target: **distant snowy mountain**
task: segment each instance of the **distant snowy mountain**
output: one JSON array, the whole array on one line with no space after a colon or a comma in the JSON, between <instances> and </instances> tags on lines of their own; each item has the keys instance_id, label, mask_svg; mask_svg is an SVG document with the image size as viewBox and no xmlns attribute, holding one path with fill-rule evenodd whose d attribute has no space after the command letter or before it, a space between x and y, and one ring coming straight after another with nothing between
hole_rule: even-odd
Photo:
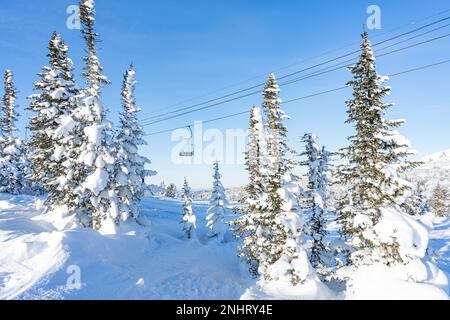
<instances>
[{"instance_id":1,"label":"distant snowy mountain","mask_svg":"<svg viewBox=\"0 0 450 320\"><path fill-rule=\"evenodd\" d=\"M425 183L425 187L427 191L427 193L431 193L435 186L439 183L450 188L450 149L426 157L421 160L424 164L408 173L409 178L413 183L421 182Z\"/></svg>"},{"instance_id":2,"label":"distant snowy mountain","mask_svg":"<svg viewBox=\"0 0 450 320\"><path fill-rule=\"evenodd\" d=\"M438 164L440 163L446 165L448 170L450 167L450 149L443 151L426 157L421 160L427 164L433 163L431 164Z\"/></svg>"}]
</instances>

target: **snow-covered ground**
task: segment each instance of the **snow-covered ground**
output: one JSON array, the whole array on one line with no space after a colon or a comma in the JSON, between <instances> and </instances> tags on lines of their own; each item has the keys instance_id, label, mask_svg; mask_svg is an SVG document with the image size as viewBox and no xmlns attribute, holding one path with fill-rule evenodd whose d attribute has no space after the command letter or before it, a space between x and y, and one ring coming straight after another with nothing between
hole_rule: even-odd
<instances>
[{"instance_id":1,"label":"snow-covered ground","mask_svg":"<svg viewBox=\"0 0 450 320\"><path fill-rule=\"evenodd\" d=\"M245 266L236 256L236 243L231 234L226 234L226 243L221 244L213 240L207 240L204 219L207 207L206 202L194 202L194 210L198 216L198 240L181 239L181 203L175 200L161 199L146 199L142 204L142 215L146 226L130 226L129 230L122 230L120 235L106 236L89 229L58 230L48 217L41 215L42 201L33 197L0 195L0 299L233 299L260 299L268 298L291 299L328 299L347 298L343 295L332 293L323 285L312 282L300 291L284 291L282 284L279 288L258 286L248 274ZM440 219L431 232L430 254L440 268L450 275L450 220ZM69 279L69 285L80 270L81 289L66 286ZM427 224L432 225L431 219Z\"/></svg>"},{"instance_id":2,"label":"snow-covered ground","mask_svg":"<svg viewBox=\"0 0 450 320\"><path fill-rule=\"evenodd\" d=\"M213 240L206 242L206 230L203 223L199 220L198 240L181 239L181 203L176 201L152 199L145 200L142 205L142 213L149 225L145 227L134 226L138 231L131 231L115 236L104 236L92 230L86 229L78 229L67 231L58 231L51 222L41 217L40 204L33 198L22 196L15 197L0 195L0 299L173 299L239 299L252 280L236 256L236 244L232 240L231 235L227 235L228 243L220 244ZM68 290L66 284L72 266L79 266L81 273L82 288L78 290ZM194 204L194 209L201 220L204 216L207 208L206 203Z\"/></svg>"},{"instance_id":3,"label":"snow-covered ground","mask_svg":"<svg viewBox=\"0 0 450 320\"><path fill-rule=\"evenodd\" d=\"M439 268L445 272L450 280L450 219L436 219L434 229L430 233L430 255Z\"/></svg>"}]
</instances>

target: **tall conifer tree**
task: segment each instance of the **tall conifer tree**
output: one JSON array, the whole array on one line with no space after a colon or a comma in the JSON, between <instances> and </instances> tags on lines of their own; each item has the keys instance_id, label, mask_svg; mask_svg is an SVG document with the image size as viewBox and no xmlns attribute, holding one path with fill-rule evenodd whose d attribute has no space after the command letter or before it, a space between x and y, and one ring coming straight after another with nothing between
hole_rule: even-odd
<instances>
[{"instance_id":1,"label":"tall conifer tree","mask_svg":"<svg viewBox=\"0 0 450 320\"><path fill-rule=\"evenodd\" d=\"M267 152L267 148L262 111L260 107L252 107L250 114L248 149L245 155L245 165L249 178L249 182L244 189L244 195L240 201L241 205L239 208L240 217L231 222L232 228L238 238L243 239L243 243L238 247L239 255L247 260L251 274L256 276L258 272L260 249L256 244L258 237L257 232L263 206L263 197L265 190L262 179L262 174L264 169L262 165L265 162L264 157Z\"/></svg>"},{"instance_id":2,"label":"tall conifer tree","mask_svg":"<svg viewBox=\"0 0 450 320\"><path fill-rule=\"evenodd\" d=\"M382 207L397 207L401 202L401 198L410 187L398 174L417 165L404 159L410 155L408 142L394 129L402 125L403 120L386 120L384 116L387 110L394 105L383 102L383 98L390 94L390 88L382 85L388 79L379 75L376 70L375 59L367 33L363 32L362 37L361 54L357 63L350 69L354 79L347 83L353 90L353 99L347 101L348 109L348 118L347 123L353 125L355 129L355 135L349 137L349 146L341 150L345 162L339 167L337 176L341 185L346 185L350 187L348 194L341 202L339 210L339 219L342 225L342 234L349 240L349 244L356 249L356 253L351 256L352 263L380 260L388 264L403 261L398 244L394 236L390 242L381 242L374 228L383 218Z\"/></svg>"},{"instance_id":3,"label":"tall conifer tree","mask_svg":"<svg viewBox=\"0 0 450 320\"><path fill-rule=\"evenodd\" d=\"M14 134L17 130L15 124L19 116L16 103L17 97L17 91L14 84L13 73L10 69L4 72L4 93L0 107L0 184L0 192L5 192L13 194L18 194L26 190L28 185L26 174L26 158L25 147L23 143L20 139L16 138Z\"/></svg>"},{"instance_id":4,"label":"tall conifer tree","mask_svg":"<svg viewBox=\"0 0 450 320\"><path fill-rule=\"evenodd\" d=\"M78 93L73 74L72 62L68 55L68 48L59 34L55 32L50 39L48 50L49 66L44 67L39 75L40 80L34 84L37 93L29 97L32 101L28 109L36 113L31 119L28 126L32 134L28 144L32 171L31 178L35 185L41 185L50 193L47 201L48 209L62 200L67 187L61 182L66 181L68 173L63 164L67 159L67 145L60 138L68 134L67 129L62 132L58 131L70 115L76 106L75 98Z\"/></svg>"},{"instance_id":5,"label":"tall conifer tree","mask_svg":"<svg viewBox=\"0 0 450 320\"><path fill-rule=\"evenodd\" d=\"M82 26L82 35L87 47L87 54L84 58L85 64L83 76L87 85L81 92L78 98L78 107L74 113L74 118L78 122L77 129L78 149L79 159L82 165L80 186L75 190L76 202L84 211L82 220L84 224L98 230L105 220L117 224L120 216L117 192L114 179L114 168L115 160L113 156L112 135L112 124L106 120L107 110L101 100L101 90L103 86L109 83L108 79L102 74L103 68L97 56L97 50L98 34L94 31L95 17L94 0L80 0L80 18Z\"/></svg>"},{"instance_id":6,"label":"tall conifer tree","mask_svg":"<svg viewBox=\"0 0 450 320\"><path fill-rule=\"evenodd\" d=\"M132 66L125 72L122 88L122 105L124 110L121 114L119 133L117 137L116 149L116 175L115 179L118 187L118 192L120 203L120 211L122 221L127 221L130 217L137 219L139 214L138 205L142 198L149 193L149 189L145 181L147 177L153 176L155 172L145 169L145 165L150 163L150 160L139 154L139 146L147 144L143 138L144 134L142 126L139 123L137 116L141 109L136 106L136 101L134 93L136 82L134 68Z\"/></svg>"},{"instance_id":7,"label":"tall conifer tree","mask_svg":"<svg viewBox=\"0 0 450 320\"><path fill-rule=\"evenodd\" d=\"M311 269L304 245L303 233L304 221L300 212L298 197L300 190L291 171L293 162L287 155L292 151L287 145L287 129L283 121L288 119L281 107L280 90L274 75L270 74L263 93L264 100L262 106L267 119L264 127L267 144L267 156L262 157L260 170L261 184L264 189L258 198L259 206L258 210L252 213L252 227L243 242L247 247L243 254L250 255L246 259L256 263L253 269L267 281L287 279L294 285L302 283L311 276Z\"/></svg>"}]
</instances>

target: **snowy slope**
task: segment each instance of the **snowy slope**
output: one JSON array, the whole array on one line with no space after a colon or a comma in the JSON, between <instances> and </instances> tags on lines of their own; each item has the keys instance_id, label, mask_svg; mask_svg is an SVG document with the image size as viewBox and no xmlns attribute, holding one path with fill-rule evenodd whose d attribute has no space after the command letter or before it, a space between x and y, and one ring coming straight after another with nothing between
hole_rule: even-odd
<instances>
[{"instance_id":1,"label":"snowy slope","mask_svg":"<svg viewBox=\"0 0 450 320\"><path fill-rule=\"evenodd\" d=\"M332 292L324 285L314 283L294 290L283 284L272 286L259 285L248 274L245 266L236 256L237 243L229 232L226 236L226 244L220 244L213 240L207 240L204 219L207 203L195 202L194 207L199 223L198 240L181 239L181 203L176 200L148 198L142 204L142 213L145 226L130 226L129 230L123 229L120 235L104 236L90 229L76 229L60 232L49 219L41 215L42 201L33 197L0 195L0 299L233 299L346 299L345 293ZM437 224L431 235L431 248L433 260L449 274L450 249L449 220L431 221L429 225ZM72 266L80 267L82 285L80 289L70 289L66 285ZM437 297L441 298L443 293L435 291L430 292L430 298ZM365 294L373 297L371 290L366 290ZM229 212L228 220L234 215Z\"/></svg>"},{"instance_id":2,"label":"snowy slope","mask_svg":"<svg viewBox=\"0 0 450 320\"><path fill-rule=\"evenodd\" d=\"M430 254L432 258L439 268L445 272L450 280L450 219L438 218L433 221L434 227L430 234Z\"/></svg>"},{"instance_id":3,"label":"snowy slope","mask_svg":"<svg viewBox=\"0 0 450 320\"><path fill-rule=\"evenodd\" d=\"M33 199L25 197L9 197L2 194L0 204L0 299L191 299L239 299L251 281L236 256L235 243L218 244L213 241L208 245L202 241L180 239L180 221L181 202L152 199L144 202L144 210L143 214L152 220L151 226L138 228L139 232L130 232L119 236L105 237L92 230L80 229L62 232L57 230L48 222L39 217L40 211L33 203ZM81 290L68 290L65 285L68 278L67 268L73 265L80 266L82 286ZM201 204L193 207L203 217L207 207ZM203 238L206 230L201 228L198 235Z\"/></svg>"}]
</instances>

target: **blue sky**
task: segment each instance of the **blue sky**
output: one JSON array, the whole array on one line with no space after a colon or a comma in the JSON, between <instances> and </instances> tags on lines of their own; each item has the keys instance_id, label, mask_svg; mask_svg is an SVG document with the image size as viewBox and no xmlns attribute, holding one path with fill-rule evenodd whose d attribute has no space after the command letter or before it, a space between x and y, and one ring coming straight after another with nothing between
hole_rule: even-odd
<instances>
[{"instance_id":1,"label":"blue sky","mask_svg":"<svg viewBox=\"0 0 450 320\"><path fill-rule=\"evenodd\" d=\"M450 8L447 0L421 1L307 1L229 1L193 0L189 1L145 0L115 1L97 0L97 29L101 36L99 56L112 83L104 91L104 101L110 110L110 119L115 123L120 109L120 89L123 72L131 61L136 66L138 80L137 99L143 110L142 116L159 109L168 110L168 106L198 96L202 98L179 104L178 109L263 82L270 71L280 76L356 49L359 44L359 34L368 16L366 10L369 5L376 4L382 9L382 29L369 31L374 42L384 39L447 16L450 12L427 20L423 19ZM17 0L3 3L0 9L0 69L11 68L15 73L19 95L21 136L29 113L23 109L28 103L25 97L32 93L32 84L41 67L47 64L46 47L52 30L60 32L70 47L70 54L75 64L77 75L81 71L84 48L78 30L68 30L66 8L76 0ZM388 82L393 90L389 100L397 104L386 117L407 119L407 123L400 131L411 140L414 148L424 155L450 148L450 131L448 127L450 116L450 63L438 67L393 78ZM330 150L335 150L345 145L347 136L352 133L351 127L344 124L346 113L345 101L352 94L348 89L286 105L285 109L292 119L288 121L290 145L295 148L302 148L298 138L306 132L315 132ZM170 133L148 137L149 145L142 150L153 162L152 168L160 172L154 181L174 182L180 185L185 175L195 188L210 187L212 171L209 165L176 165L171 160L171 151L176 143L170 140ZM450 58L450 37L439 41L378 59L379 73L390 74ZM154 132L249 109L252 104L261 104L260 94L247 98L144 128L149 132ZM282 98L286 100L342 86L351 77L344 69L333 73L282 87ZM231 187L245 184L246 176L242 165L223 165L224 184ZM248 122L246 115L204 125L205 129L246 129ZM403 46L448 33L447 28L404 44ZM310 57L318 57L303 63L299 62Z\"/></svg>"}]
</instances>

